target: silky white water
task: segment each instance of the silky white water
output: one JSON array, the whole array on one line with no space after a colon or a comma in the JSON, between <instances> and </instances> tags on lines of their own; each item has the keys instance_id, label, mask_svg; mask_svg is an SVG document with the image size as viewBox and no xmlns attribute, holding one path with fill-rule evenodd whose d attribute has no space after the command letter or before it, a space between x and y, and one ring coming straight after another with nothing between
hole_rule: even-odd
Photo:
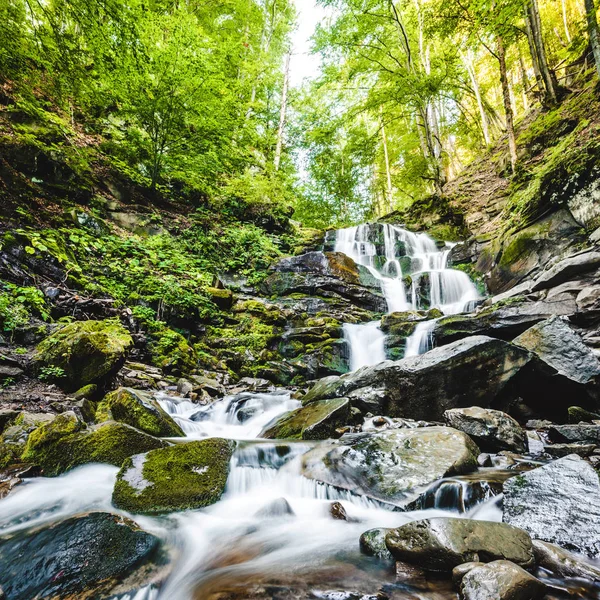
<instances>
[{"instance_id":1,"label":"silky white water","mask_svg":"<svg viewBox=\"0 0 600 600\"><path fill-rule=\"evenodd\" d=\"M373 225L363 224L359 226L337 230L334 250L346 254L359 264L367 268L379 282L386 301L389 313L423 309L423 295L428 298L427 308L436 308L446 315L469 311L479 298L478 290L465 272L448 267L448 258L453 245L446 242L441 249L426 233L414 233L390 224ZM385 359L385 337L376 332L376 325L370 323L362 325L344 326L345 337L350 347L350 370L364 366L376 364ZM418 324L413 334L407 339L405 356L413 356L424 353L433 347L433 330L436 324L429 321ZM379 236L379 228L381 228L380 245L372 241Z\"/></svg>"},{"instance_id":2,"label":"silky white water","mask_svg":"<svg viewBox=\"0 0 600 600\"><path fill-rule=\"evenodd\" d=\"M175 549L171 573L159 589L151 586L122 595L119 600L198 600L205 597L205 590L245 579L266 580L288 574L295 582L339 560L340 551L351 562L361 561L358 544L359 536L370 528L399 526L414 519L445 515L457 515L455 506L451 512L434 509L402 513L391 511L379 502L305 478L301 473L302 454L320 442L286 442L255 439L240 442L232 458L226 492L219 502L209 508L156 517L129 516L143 528L162 538L167 546ZM57 478L34 478L19 486L6 498L0 501L0 535L57 522L91 510L126 514L111 507L111 493L118 469L108 465L86 465ZM182 424L186 422L191 438L226 432L234 439L243 439L275 415L275 403L287 411L292 402L288 393L280 392L273 394L248 394L244 402L237 396L215 402L210 409L196 406L187 401L162 394L158 396L162 406ZM352 522L333 520L329 511L333 500L342 503ZM480 507L486 520L500 520L501 512L491 500L486 510ZM251 418L240 421L238 414L255 401L259 407ZM207 418L199 423L190 419L199 412L207 414Z\"/></svg>"}]
</instances>

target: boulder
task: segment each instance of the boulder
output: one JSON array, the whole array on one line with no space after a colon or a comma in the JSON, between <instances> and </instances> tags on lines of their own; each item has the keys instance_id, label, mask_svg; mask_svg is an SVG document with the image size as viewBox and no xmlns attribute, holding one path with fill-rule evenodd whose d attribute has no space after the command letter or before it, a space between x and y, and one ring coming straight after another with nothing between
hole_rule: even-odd
<instances>
[{"instance_id":1,"label":"boulder","mask_svg":"<svg viewBox=\"0 0 600 600\"><path fill-rule=\"evenodd\" d=\"M360 434L339 443L320 446L302 456L302 471L305 476L355 493L367 495L386 502L399 503L413 497L412 491L446 476L464 473L474 470L477 466L478 449L468 436L461 432L447 427L430 427L414 429L391 429L376 433Z\"/></svg>"},{"instance_id":2,"label":"boulder","mask_svg":"<svg viewBox=\"0 0 600 600\"><path fill-rule=\"evenodd\" d=\"M7 597L13 600L30 600L34 598L48 598L105 597L112 596L110 589L118 579L122 579L141 566L150 571L148 564L156 557L160 544L159 538L140 529L129 519L106 513L98 512L72 518L32 531L23 532L0 540L0 562L4 566L0 571L0 583Z\"/></svg>"},{"instance_id":3,"label":"boulder","mask_svg":"<svg viewBox=\"0 0 600 600\"><path fill-rule=\"evenodd\" d=\"M462 579L460 589L461 597L465 600L534 600L543 598L546 592L545 584L520 567L509 561L499 560L480 566L476 566L468 571Z\"/></svg>"},{"instance_id":4,"label":"boulder","mask_svg":"<svg viewBox=\"0 0 600 600\"><path fill-rule=\"evenodd\" d=\"M338 252L310 252L303 255L285 258L272 266L272 273L261 285L262 290L266 295L286 296L297 293L327 297L340 297L361 308L377 312L386 312L387 304L382 294L379 282L366 267L356 264L350 257Z\"/></svg>"},{"instance_id":5,"label":"boulder","mask_svg":"<svg viewBox=\"0 0 600 600\"><path fill-rule=\"evenodd\" d=\"M385 543L386 535L391 530L382 528L377 528L366 531L362 534L359 540L359 544L361 552L369 556L373 556L380 559L393 562L394 558L388 549Z\"/></svg>"},{"instance_id":6,"label":"boulder","mask_svg":"<svg viewBox=\"0 0 600 600\"><path fill-rule=\"evenodd\" d=\"M462 580L467 573L474 568L478 566L482 566L486 563L476 561L464 563L455 567L452 571L452 579L453 585L458 589Z\"/></svg>"},{"instance_id":7,"label":"boulder","mask_svg":"<svg viewBox=\"0 0 600 600\"><path fill-rule=\"evenodd\" d=\"M549 437L553 442L564 443L581 443L596 444L600 443L600 425L588 423L576 423L578 424L557 425L552 426L549 430Z\"/></svg>"},{"instance_id":8,"label":"boulder","mask_svg":"<svg viewBox=\"0 0 600 600\"><path fill-rule=\"evenodd\" d=\"M332 438L336 429L348 423L350 416L350 406L348 398L335 398L317 401L297 409L277 420L274 424L270 424L260 436L269 439L297 439L314 440Z\"/></svg>"},{"instance_id":9,"label":"boulder","mask_svg":"<svg viewBox=\"0 0 600 600\"><path fill-rule=\"evenodd\" d=\"M505 413L500 411L476 407L451 409L444 413L444 418L450 426L463 432L470 436L484 452L497 452L506 450L524 454L528 449L527 436L517 421Z\"/></svg>"},{"instance_id":10,"label":"boulder","mask_svg":"<svg viewBox=\"0 0 600 600\"><path fill-rule=\"evenodd\" d=\"M133 344L132 336L117 320L94 321L90 320L70 323L56 331L38 345L34 360L37 370L46 367L56 367L64 371L64 378L59 381L66 389L74 391L88 384L104 385L118 370L123 364L127 354Z\"/></svg>"},{"instance_id":11,"label":"boulder","mask_svg":"<svg viewBox=\"0 0 600 600\"><path fill-rule=\"evenodd\" d=\"M45 476L56 476L80 465L96 462L108 463L120 467L126 457L166 446L165 442L122 423L108 422L88 428L72 413L67 412L57 416L52 422L38 428L30 434L21 457L23 461L40 466Z\"/></svg>"},{"instance_id":12,"label":"boulder","mask_svg":"<svg viewBox=\"0 0 600 600\"><path fill-rule=\"evenodd\" d=\"M330 377L319 381L302 400L305 405L321 399L348 397L352 407L388 416L430 421L441 420L444 412L448 409L475 405L488 406L499 398L506 385L530 360L530 354L523 349L500 340L482 336L474 336L433 350L423 355L396 361L387 361L371 367L366 367L339 377ZM363 397L369 401L363 403Z\"/></svg>"},{"instance_id":13,"label":"boulder","mask_svg":"<svg viewBox=\"0 0 600 600\"><path fill-rule=\"evenodd\" d=\"M600 267L600 252L592 251L578 254L567 258L559 262L542 273L535 281L532 287L532 291L536 291L550 288L558 285L578 275L591 271Z\"/></svg>"},{"instance_id":14,"label":"boulder","mask_svg":"<svg viewBox=\"0 0 600 600\"><path fill-rule=\"evenodd\" d=\"M595 420L600 421L600 414L590 411L586 410L581 407L576 406L572 406L568 408L568 423L573 424L578 424L582 422L586 422L590 423Z\"/></svg>"},{"instance_id":15,"label":"boulder","mask_svg":"<svg viewBox=\"0 0 600 600\"><path fill-rule=\"evenodd\" d=\"M121 388L106 395L96 409L96 422L103 422L111 420L124 423L151 435L159 437L185 437L185 434L179 425L163 410L158 402L148 393L127 388Z\"/></svg>"},{"instance_id":16,"label":"boulder","mask_svg":"<svg viewBox=\"0 0 600 600\"><path fill-rule=\"evenodd\" d=\"M550 543L539 540L533 540L533 546L537 564L541 567L548 570L556 576L561 578L572 577L588 579L593 581L600 582L600 567L596 564L587 561L581 556L570 552L560 547Z\"/></svg>"},{"instance_id":17,"label":"boulder","mask_svg":"<svg viewBox=\"0 0 600 600\"><path fill-rule=\"evenodd\" d=\"M600 482L598 474L591 465L577 455L570 455L538 468L509 479L504 484L504 505L503 520L530 533L533 538L557 544L564 548L594 557L600 556L600 504L598 500L600 493Z\"/></svg>"},{"instance_id":18,"label":"boulder","mask_svg":"<svg viewBox=\"0 0 600 600\"><path fill-rule=\"evenodd\" d=\"M112 499L116 507L136 513L153 514L205 507L218 501L225 490L234 443L220 438L209 439L181 444L133 456L125 460L117 476Z\"/></svg>"},{"instance_id":19,"label":"boulder","mask_svg":"<svg viewBox=\"0 0 600 600\"><path fill-rule=\"evenodd\" d=\"M509 560L526 568L533 567L535 562L531 538L526 532L507 524L467 519L441 517L411 522L396 529L391 529L386 536L386 546L395 559L417 565L429 571L449 572L462 563L477 561L486 562L498 560Z\"/></svg>"},{"instance_id":20,"label":"boulder","mask_svg":"<svg viewBox=\"0 0 600 600\"><path fill-rule=\"evenodd\" d=\"M557 373L577 383L586 384L597 378L600 374L600 361L584 343L580 336L563 320L557 317L553 317L532 327L516 338L514 343L532 352L542 361Z\"/></svg>"}]
</instances>

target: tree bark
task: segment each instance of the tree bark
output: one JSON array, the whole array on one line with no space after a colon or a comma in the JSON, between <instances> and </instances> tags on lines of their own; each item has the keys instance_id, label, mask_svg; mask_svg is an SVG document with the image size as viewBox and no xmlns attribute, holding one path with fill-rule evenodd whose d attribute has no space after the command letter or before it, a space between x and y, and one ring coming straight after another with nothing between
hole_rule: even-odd
<instances>
[{"instance_id":1,"label":"tree bark","mask_svg":"<svg viewBox=\"0 0 600 600\"><path fill-rule=\"evenodd\" d=\"M591 46L598 75L600 78L600 35L595 5L594 0L585 0L585 5L588 33Z\"/></svg>"},{"instance_id":2,"label":"tree bark","mask_svg":"<svg viewBox=\"0 0 600 600\"><path fill-rule=\"evenodd\" d=\"M525 19L526 32L532 63L536 83L540 94L544 94L545 89L544 82L541 72L538 55L534 39L531 20L529 10L526 10Z\"/></svg>"},{"instance_id":3,"label":"tree bark","mask_svg":"<svg viewBox=\"0 0 600 600\"><path fill-rule=\"evenodd\" d=\"M530 0L528 7L528 12L532 37L538 60L539 67L544 84L546 100L550 100L551 103L556 103L557 99L556 84L553 74L548 65L541 26L541 22L537 0Z\"/></svg>"},{"instance_id":4,"label":"tree bark","mask_svg":"<svg viewBox=\"0 0 600 600\"><path fill-rule=\"evenodd\" d=\"M381 132L384 154L384 158L386 174L386 195L385 193L387 208L390 213L393 208L393 191L389 156L387 138L385 127L383 120L383 109L380 105Z\"/></svg>"},{"instance_id":5,"label":"tree bark","mask_svg":"<svg viewBox=\"0 0 600 600\"><path fill-rule=\"evenodd\" d=\"M571 44L571 38L570 31L568 25L567 9L566 4L566 0L561 0L562 13L564 29L567 42L567 44Z\"/></svg>"},{"instance_id":6,"label":"tree bark","mask_svg":"<svg viewBox=\"0 0 600 600\"><path fill-rule=\"evenodd\" d=\"M279 170L281 158L285 125L286 118L289 82L290 70L291 52L288 52L286 57L284 77L284 83L283 87L278 131L277 136L277 141L274 160L275 171Z\"/></svg>"},{"instance_id":7,"label":"tree bark","mask_svg":"<svg viewBox=\"0 0 600 600\"><path fill-rule=\"evenodd\" d=\"M506 124L511 165L513 173L515 169L517 161L517 155L516 140L514 126L514 117L511 102L510 91L506 65L505 49L503 40L501 36L497 36L497 57L499 62L503 101L504 108L505 112Z\"/></svg>"},{"instance_id":8,"label":"tree bark","mask_svg":"<svg viewBox=\"0 0 600 600\"><path fill-rule=\"evenodd\" d=\"M483 135L486 145L490 146L491 140L489 130L489 124L485 109L481 92L477 79L473 63L471 57L465 57L464 60L470 77L480 116Z\"/></svg>"}]
</instances>

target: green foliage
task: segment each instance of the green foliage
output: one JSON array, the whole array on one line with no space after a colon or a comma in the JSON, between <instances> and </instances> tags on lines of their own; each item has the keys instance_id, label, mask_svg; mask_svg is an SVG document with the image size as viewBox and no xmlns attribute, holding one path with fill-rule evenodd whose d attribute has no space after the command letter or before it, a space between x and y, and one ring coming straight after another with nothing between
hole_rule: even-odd
<instances>
[{"instance_id":1,"label":"green foliage","mask_svg":"<svg viewBox=\"0 0 600 600\"><path fill-rule=\"evenodd\" d=\"M3 331L8 332L12 332L19 327L27 325L32 317L40 318L45 321L50 320L50 313L43 293L35 287L22 287L6 282L0 281L0 325Z\"/></svg>"},{"instance_id":2,"label":"green foliage","mask_svg":"<svg viewBox=\"0 0 600 600\"><path fill-rule=\"evenodd\" d=\"M65 370L63 368L56 366L46 366L41 368L39 372L38 377L41 381L52 382L58 381L65 378L66 374Z\"/></svg>"}]
</instances>

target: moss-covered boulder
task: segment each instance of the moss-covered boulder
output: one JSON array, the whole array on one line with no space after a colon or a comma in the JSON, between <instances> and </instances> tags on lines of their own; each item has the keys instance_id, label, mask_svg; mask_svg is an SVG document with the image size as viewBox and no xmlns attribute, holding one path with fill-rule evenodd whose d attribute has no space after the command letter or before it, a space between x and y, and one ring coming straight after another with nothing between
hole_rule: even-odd
<instances>
[{"instance_id":1,"label":"moss-covered boulder","mask_svg":"<svg viewBox=\"0 0 600 600\"><path fill-rule=\"evenodd\" d=\"M164 411L156 400L149 394L142 391L125 388L121 388L108 394L98 406L96 413L96 422L115 421L127 424L151 435L159 437L185 437L184 433L180 426Z\"/></svg>"},{"instance_id":2,"label":"moss-covered boulder","mask_svg":"<svg viewBox=\"0 0 600 600\"><path fill-rule=\"evenodd\" d=\"M60 415L50 423L38 428L30 434L21 457L23 461L40 466L45 476L57 476L75 467L89 463L98 462L121 466L125 459L133 455L164 447L166 443L123 423L109 422L89 428L72 413L67 412Z\"/></svg>"},{"instance_id":3,"label":"moss-covered boulder","mask_svg":"<svg viewBox=\"0 0 600 600\"><path fill-rule=\"evenodd\" d=\"M234 443L220 438L211 438L204 440L181 444L130 457L123 464L118 474L113 493L113 502L116 507L136 513L154 514L202 507L210 505L218 501L224 492L229 470L229 462L234 449Z\"/></svg>"},{"instance_id":4,"label":"moss-covered boulder","mask_svg":"<svg viewBox=\"0 0 600 600\"><path fill-rule=\"evenodd\" d=\"M350 405L347 398L335 398L337 399L324 400L312 403L295 410L279 419L276 423L269 425L261 436L269 439L302 439L309 440L326 439L333 436L335 429L348 423L350 416Z\"/></svg>"},{"instance_id":5,"label":"moss-covered boulder","mask_svg":"<svg viewBox=\"0 0 600 600\"><path fill-rule=\"evenodd\" d=\"M105 384L121 367L133 343L132 337L119 321L111 319L102 321L90 320L70 323L52 334L39 344L34 359L38 370L50 367L61 370L65 375L58 380L67 390L77 390L83 386L94 383Z\"/></svg>"}]
</instances>

